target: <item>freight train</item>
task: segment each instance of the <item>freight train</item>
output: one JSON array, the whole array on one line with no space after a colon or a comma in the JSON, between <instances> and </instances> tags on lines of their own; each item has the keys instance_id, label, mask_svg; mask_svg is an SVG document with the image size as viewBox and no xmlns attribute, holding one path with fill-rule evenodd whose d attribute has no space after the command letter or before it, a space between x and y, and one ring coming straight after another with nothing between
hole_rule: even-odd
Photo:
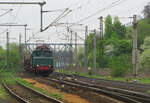
<instances>
[{"instance_id":1,"label":"freight train","mask_svg":"<svg viewBox=\"0 0 150 103\"><path fill-rule=\"evenodd\" d=\"M52 52L48 46L43 45L41 46L37 46L35 50L33 51L32 52L30 55L24 57L24 67L26 71L31 72L37 74L44 75L42 76L47 76L51 73L53 72L53 57Z\"/></svg>"}]
</instances>

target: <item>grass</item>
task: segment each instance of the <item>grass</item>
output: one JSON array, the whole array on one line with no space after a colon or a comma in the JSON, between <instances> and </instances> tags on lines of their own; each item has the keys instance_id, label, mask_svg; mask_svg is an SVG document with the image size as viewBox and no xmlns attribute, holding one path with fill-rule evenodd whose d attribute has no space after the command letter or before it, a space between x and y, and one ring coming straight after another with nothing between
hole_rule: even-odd
<instances>
[{"instance_id":1,"label":"grass","mask_svg":"<svg viewBox=\"0 0 150 103\"><path fill-rule=\"evenodd\" d=\"M134 81L136 79L133 78L117 77L106 76L96 75L90 75L87 73L80 72L76 72L65 70L63 69L62 71L62 69L60 70L55 71L58 72L68 74L76 74L82 76L89 77L90 78L94 78L105 79L117 81L125 81L128 82L126 81L130 82ZM136 80L138 80L138 82L146 84L150 84L150 78L137 78Z\"/></svg>"},{"instance_id":2,"label":"grass","mask_svg":"<svg viewBox=\"0 0 150 103\"><path fill-rule=\"evenodd\" d=\"M0 83L0 99L6 99L8 96L7 92L1 85Z\"/></svg>"},{"instance_id":3,"label":"grass","mask_svg":"<svg viewBox=\"0 0 150 103\"><path fill-rule=\"evenodd\" d=\"M142 81L140 82L143 83L150 84L150 78L143 78L138 80Z\"/></svg>"},{"instance_id":4,"label":"grass","mask_svg":"<svg viewBox=\"0 0 150 103\"><path fill-rule=\"evenodd\" d=\"M76 72L64 70L58 70L55 72L58 72L68 74L76 74L82 76L94 78L101 78L105 79L106 77L98 75L89 75L88 73L80 72Z\"/></svg>"},{"instance_id":5,"label":"grass","mask_svg":"<svg viewBox=\"0 0 150 103\"><path fill-rule=\"evenodd\" d=\"M12 78L11 76L10 78L10 74L13 75L15 75L15 71L11 70L7 70L9 69L5 70L4 70L0 72L0 75L1 79L0 80L4 81L11 85L15 84L15 82Z\"/></svg>"},{"instance_id":6,"label":"grass","mask_svg":"<svg viewBox=\"0 0 150 103\"><path fill-rule=\"evenodd\" d=\"M150 90L146 92L148 93L149 94L150 94Z\"/></svg>"},{"instance_id":7,"label":"grass","mask_svg":"<svg viewBox=\"0 0 150 103\"><path fill-rule=\"evenodd\" d=\"M3 81L1 80L8 82L10 84L14 84L15 83L9 75L9 73L10 73L14 74L13 73L11 69L10 71L5 69L0 69L0 81ZM0 97L1 99L5 99L9 98L9 96L7 92L0 83Z\"/></svg>"}]
</instances>

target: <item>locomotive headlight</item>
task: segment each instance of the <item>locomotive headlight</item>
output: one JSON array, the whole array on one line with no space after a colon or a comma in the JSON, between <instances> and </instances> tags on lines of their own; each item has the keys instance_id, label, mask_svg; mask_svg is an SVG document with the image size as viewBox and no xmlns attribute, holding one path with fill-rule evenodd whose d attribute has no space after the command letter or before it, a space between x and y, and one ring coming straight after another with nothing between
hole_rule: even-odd
<instances>
[{"instance_id":1,"label":"locomotive headlight","mask_svg":"<svg viewBox=\"0 0 150 103\"><path fill-rule=\"evenodd\" d=\"M39 67L39 65L35 65L38 67Z\"/></svg>"}]
</instances>

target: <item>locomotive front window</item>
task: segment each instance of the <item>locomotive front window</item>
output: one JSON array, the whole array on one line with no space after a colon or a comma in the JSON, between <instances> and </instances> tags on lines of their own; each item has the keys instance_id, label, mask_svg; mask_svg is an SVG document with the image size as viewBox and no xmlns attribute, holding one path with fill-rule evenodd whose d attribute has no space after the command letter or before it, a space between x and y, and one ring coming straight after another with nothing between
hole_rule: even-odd
<instances>
[{"instance_id":1,"label":"locomotive front window","mask_svg":"<svg viewBox=\"0 0 150 103\"><path fill-rule=\"evenodd\" d=\"M32 55L35 57L51 57L52 56L52 52L50 51L37 51Z\"/></svg>"},{"instance_id":2,"label":"locomotive front window","mask_svg":"<svg viewBox=\"0 0 150 103\"><path fill-rule=\"evenodd\" d=\"M53 54L49 51L47 51L43 53L43 56L45 56L48 57L46 56L51 57L52 55Z\"/></svg>"}]
</instances>

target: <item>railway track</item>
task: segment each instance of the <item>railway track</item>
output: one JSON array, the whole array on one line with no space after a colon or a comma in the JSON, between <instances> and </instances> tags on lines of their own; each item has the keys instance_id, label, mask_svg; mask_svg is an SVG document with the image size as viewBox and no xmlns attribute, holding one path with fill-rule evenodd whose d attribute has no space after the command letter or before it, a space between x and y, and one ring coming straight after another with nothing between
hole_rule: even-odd
<instances>
[{"instance_id":1,"label":"railway track","mask_svg":"<svg viewBox=\"0 0 150 103\"><path fill-rule=\"evenodd\" d=\"M79 80L85 82L91 83L97 85L107 86L117 88L129 90L137 92L147 93L148 90L150 90L150 84L133 83L130 82L116 81L103 79L91 78L86 77L77 75L70 75L56 72L52 75L56 75L57 77L61 76L59 77L62 78L69 77L70 78Z\"/></svg>"},{"instance_id":2,"label":"railway track","mask_svg":"<svg viewBox=\"0 0 150 103\"><path fill-rule=\"evenodd\" d=\"M44 94L29 87L23 84L16 80L15 79L16 85L14 86L6 85L8 84L4 81L3 80L2 84L6 90L20 102L23 103L63 103L63 102L56 99L48 96Z\"/></svg>"},{"instance_id":3,"label":"railway track","mask_svg":"<svg viewBox=\"0 0 150 103\"><path fill-rule=\"evenodd\" d=\"M123 89L121 89L110 87L97 85L85 82L77 80L67 80L60 76L61 77L54 79L50 78L46 79L48 80L59 83L66 85L68 85L76 87L81 88L92 91L98 93L106 95L124 102L129 103L150 103L150 96L142 93L132 91Z\"/></svg>"},{"instance_id":4,"label":"railway track","mask_svg":"<svg viewBox=\"0 0 150 103\"><path fill-rule=\"evenodd\" d=\"M29 103L29 102L20 96L18 95L8 87L4 81L3 80L2 84L5 89L14 97L20 102L23 103Z\"/></svg>"}]
</instances>

